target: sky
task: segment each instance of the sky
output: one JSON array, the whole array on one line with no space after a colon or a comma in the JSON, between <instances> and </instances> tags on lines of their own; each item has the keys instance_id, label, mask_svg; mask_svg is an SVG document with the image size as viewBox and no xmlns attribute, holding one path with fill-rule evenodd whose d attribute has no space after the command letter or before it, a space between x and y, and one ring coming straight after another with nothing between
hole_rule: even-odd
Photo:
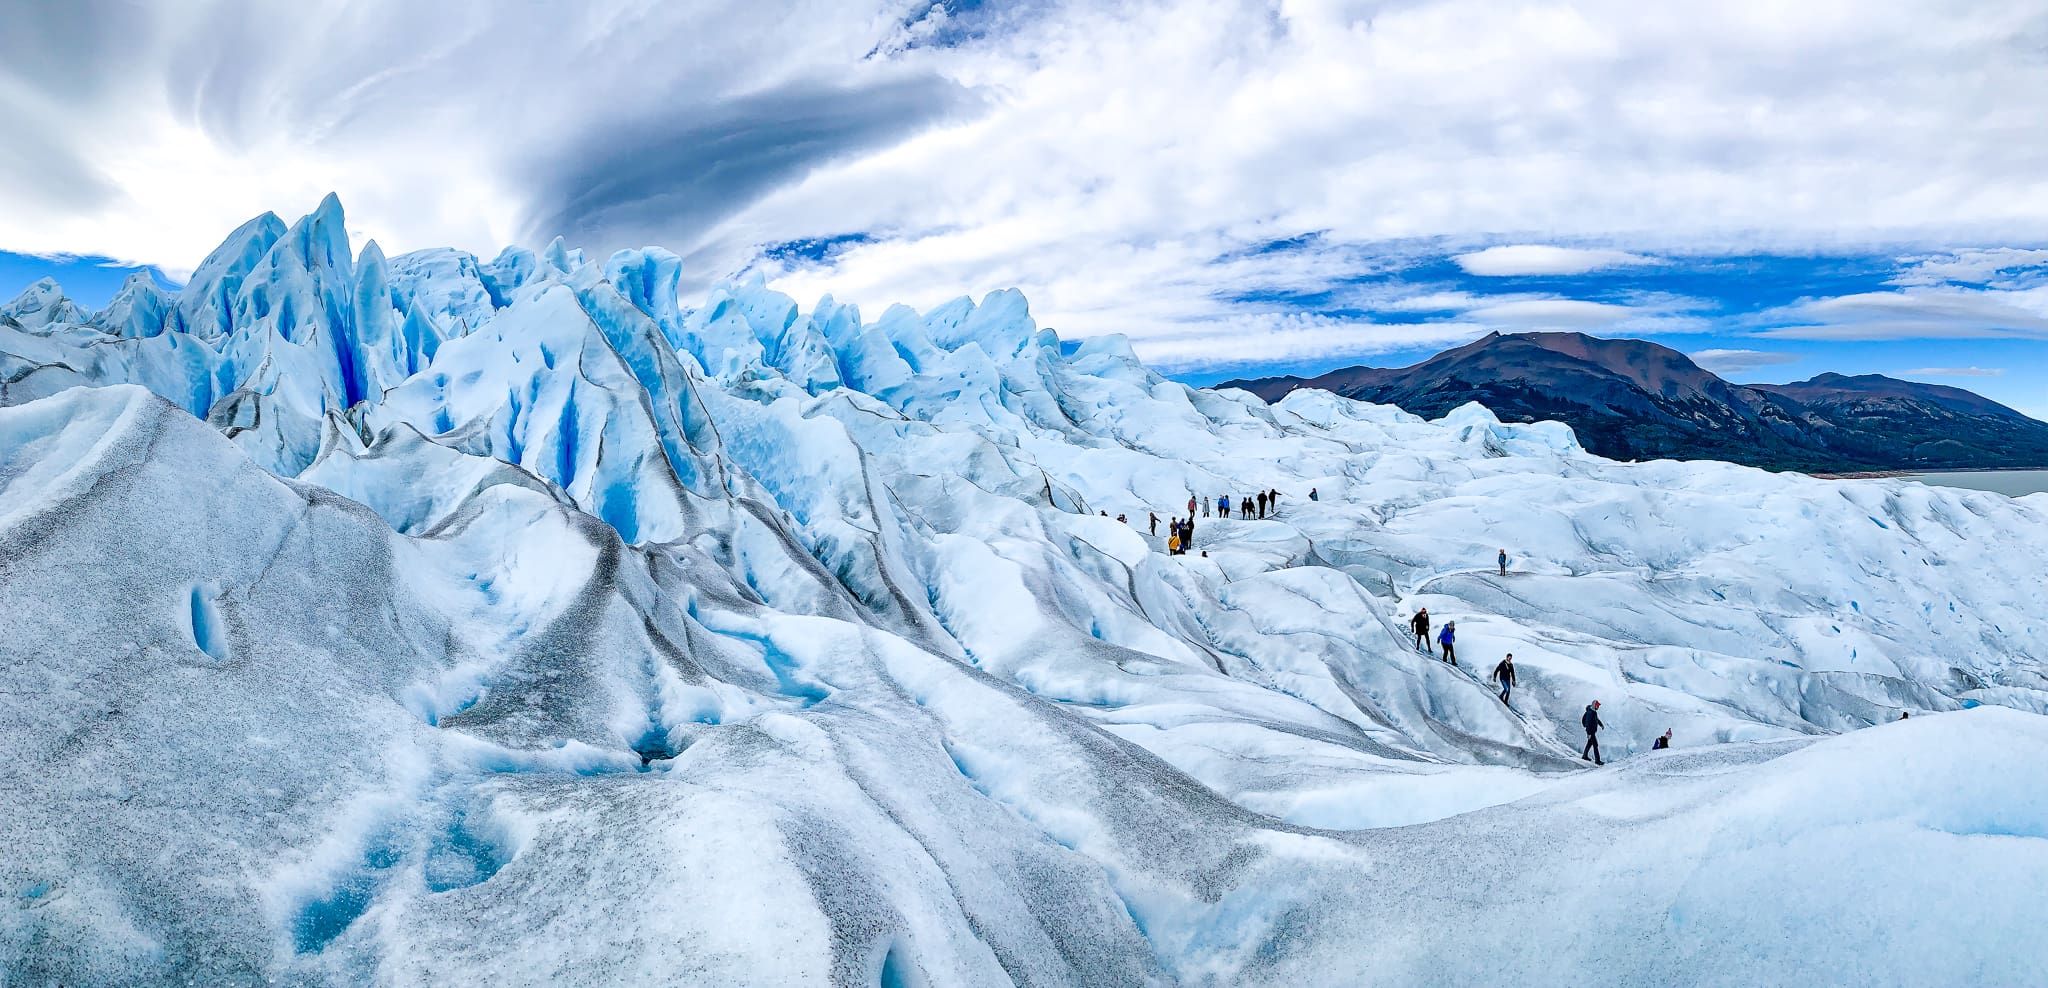
<instances>
[{"instance_id":1,"label":"sky","mask_svg":"<svg viewBox=\"0 0 2048 988\"><path fill-rule=\"evenodd\" d=\"M443 245L488 254L561 236L592 254L656 243L682 254L693 289L756 272L805 303L827 293L869 311L1021 287L1040 322L1071 338L1122 332L1153 367L1190 382L1415 361L1488 332L1563 329L1657 340L1740 382L1873 372L1970 388L2042 418L2048 411L2048 0L1669 4L1452 0L837 0L547 3L0 0L0 298L47 274L91 307L139 265L175 284L235 225L268 209L291 219L338 192L357 244L374 237L388 254Z\"/></svg>"}]
</instances>

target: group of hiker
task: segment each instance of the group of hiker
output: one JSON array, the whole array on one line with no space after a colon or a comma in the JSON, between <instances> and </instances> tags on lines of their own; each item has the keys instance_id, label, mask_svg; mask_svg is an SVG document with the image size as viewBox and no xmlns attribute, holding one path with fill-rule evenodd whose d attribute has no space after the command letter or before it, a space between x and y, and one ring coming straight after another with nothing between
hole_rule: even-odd
<instances>
[{"instance_id":1,"label":"group of hiker","mask_svg":"<svg viewBox=\"0 0 2048 988\"><path fill-rule=\"evenodd\" d=\"M1581 753L1582 760L1591 760L1597 765L1604 765L1598 743L1598 732L1605 726L1599 716L1600 701L1594 699L1584 710L1580 721L1587 737ZM1505 705L1510 705L1511 692L1517 680L1513 653L1508 653L1491 671L1488 681L1499 688L1499 699ZM1431 620L1427 608L1421 608L1411 620L1410 627L1414 634L1418 651L1429 654ZM1447 621L1434 639L1441 649L1440 660L1457 667L1455 648L1455 621ZM1674 731L1668 730L1653 741L1652 750L1669 749ZM1501 555L1501 566L1505 572L1505 551Z\"/></svg>"},{"instance_id":2,"label":"group of hiker","mask_svg":"<svg viewBox=\"0 0 2048 988\"><path fill-rule=\"evenodd\" d=\"M1276 488L1233 499L1230 495L1197 498L1191 495L1187 503L1187 517L1175 515L1167 519L1166 546L1169 555L1185 555L1193 548L1196 516L1229 518L1234 508L1239 511L1239 517L1246 519L1262 519L1277 508L1280 493ZM1148 510L1148 532L1155 537L1160 535L1161 517ZM1115 520L1125 522L1127 516L1119 514Z\"/></svg>"},{"instance_id":3,"label":"group of hiker","mask_svg":"<svg viewBox=\"0 0 2048 988\"><path fill-rule=\"evenodd\" d=\"M1192 510L1194 502L1190 499L1190 515L1186 518L1175 517L1170 520L1166 545L1169 556L1186 554L1193 545L1194 525ZM1153 535L1158 535L1159 518L1155 513L1150 513L1150 529Z\"/></svg>"},{"instance_id":4,"label":"group of hiker","mask_svg":"<svg viewBox=\"0 0 2048 988\"><path fill-rule=\"evenodd\" d=\"M1242 519L1265 519L1271 511L1277 511L1277 503L1281 495L1277 489L1270 489L1251 495L1244 495L1233 501L1232 497L1226 494L1213 499L1216 516L1226 518L1230 517L1234 504ZM1211 500L1205 496L1201 502L1202 516L1209 517L1211 509ZM1192 514L1195 499L1190 499L1190 510Z\"/></svg>"}]
</instances>

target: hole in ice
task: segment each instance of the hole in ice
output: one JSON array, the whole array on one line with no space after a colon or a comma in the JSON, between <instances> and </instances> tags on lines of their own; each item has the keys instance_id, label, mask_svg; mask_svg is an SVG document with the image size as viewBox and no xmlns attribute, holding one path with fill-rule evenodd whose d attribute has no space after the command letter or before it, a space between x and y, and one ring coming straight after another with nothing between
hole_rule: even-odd
<instances>
[{"instance_id":1,"label":"hole in ice","mask_svg":"<svg viewBox=\"0 0 2048 988\"><path fill-rule=\"evenodd\" d=\"M927 982L903 943L899 940L891 943L883 959L877 982L879 988L925 988Z\"/></svg>"},{"instance_id":2,"label":"hole in ice","mask_svg":"<svg viewBox=\"0 0 2048 988\"><path fill-rule=\"evenodd\" d=\"M429 847L424 868L424 880L429 891L438 893L480 884L495 875L509 859L503 848L473 825L466 812L458 810Z\"/></svg>"},{"instance_id":3,"label":"hole in ice","mask_svg":"<svg viewBox=\"0 0 2048 988\"><path fill-rule=\"evenodd\" d=\"M632 749L639 757L642 770L648 770L653 762L674 759L681 751L672 743L668 730L657 724L651 724L647 732L632 745Z\"/></svg>"},{"instance_id":4,"label":"hole in ice","mask_svg":"<svg viewBox=\"0 0 2048 988\"><path fill-rule=\"evenodd\" d=\"M195 585L190 590L186 627L189 636L195 647L217 661L225 660L228 656L228 645L223 624L211 590L203 585Z\"/></svg>"},{"instance_id":5,"label":"hole in ice","mask_svg":"<svg viewBox=\"0 0 2048 988\"><path fill-rule=\"evenodd\" d=\"M374 842L361 861L352 867L323 895L312 899L301 906L292 920L291 927L296 950L300 953L318 953L340 935L369 908L383 872L398 860L397 852L381 839Z\"/></svg>"}]
</instances>

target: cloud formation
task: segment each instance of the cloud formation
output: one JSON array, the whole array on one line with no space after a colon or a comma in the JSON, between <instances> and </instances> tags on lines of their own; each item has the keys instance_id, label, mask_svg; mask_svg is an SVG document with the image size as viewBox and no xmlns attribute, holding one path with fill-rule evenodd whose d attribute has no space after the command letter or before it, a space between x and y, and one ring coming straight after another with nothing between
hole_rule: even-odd
<instances>
[{"instance_id":1,"label":"cloud formation","mask_svg":"<svg viewBox=\"0 0 2048 988\"><path fill-rule=\"evenodd\" d=\"M1620 267L1660 263L1658 259L1618 250L1579 248L1537 245L1500 245L1458 255L1452 259L1467 273L1493 277L1538 275L1543 276L1577 275Z\"/></svg>"},{"instance_id":2,"label":"cloud formation","mask_svg":"<svg viewBox=\"0 0 2048 988\"><path fill-rule=\"evenodd\" d=\"M1929 376L1946 377L1997 377L2005 375L2005 369L1991 368L1966 367L1968 368L1923 368L1898 372L1899 376L1908 378Z\"/></svg>"},{"instance_id":3,"label":"cloud formation","mask_svg":"<svg viewBox=\"0 0 2048 988\"><path fill-rule=\"evenodd\" d=\"M356 233L395 251L450 244L482 253L563 234L594 253L656 241L684 254L698 283L752 267L806 301L828 291L871 308L1021 286L1042 321L1074 336L1118 331L1167 369L1237 361L1261 346L1337 357L1502 328L1590 328L1612 333L1698 332L1718 315L1684 303L1552 287L1501 295L1471 278L1622 277L1731 253L1915 250L1911 273L1858 299L1779 300L1745 327L1805 339L2037 332L2033 255L1999 254L2048 230L2048 121L2016 93L2048 92L2048 17L2035 5L1643 4L1612 0L1043 0L1007 4L889 0L550 3L198 0L177 6L0 0L0 111L23 139L0 141L0 249L105 255L189 269L226 229L267 208L293 215L337 190ZM1952 297L1964 287L2008 294L1972 304ZM831 251L777 249L826 241Z\"/></svg>"},{"instance_id":4,"label":"cloud formation","mask_svg":"<svg viewBox=\"0 0 2048 988\"><path fill-rule=\"evenodd\" d=\"M1698 366L1717 374L1743 373L1770 367L1795 363L1806 358L1803 354L1781 351L1764 351L1749 349L1723 349L1715 348L1695 351L1688 355Z\"/></svg>"},{"instance_id":5,"label":"cloud formation","mask_svg":"<svg viewBox=\"0 0 2048 988\"><path fill-rule=\"evenodd\" d=\"M1787 339L1858 341L1909 339L2048 339L2048 288L2019 291L1979 291L1947 287L1886 292L1871 292L1802 301L1763 314L1761 320L1770 326L1759 335Z\"/></svg>"}]
</instances>

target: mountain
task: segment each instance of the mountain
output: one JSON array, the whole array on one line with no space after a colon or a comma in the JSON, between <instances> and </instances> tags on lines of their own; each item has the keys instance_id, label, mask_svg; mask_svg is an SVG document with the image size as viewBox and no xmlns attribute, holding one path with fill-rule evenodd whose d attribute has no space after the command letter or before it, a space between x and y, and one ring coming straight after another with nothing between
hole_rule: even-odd
<instances>
[{"instance_id":1,"label":"mountain","mask_svg":"<svg viewBox=\"0 0 2048 988\"><path fill-rule=\"evenodd\" d=\"M1825 472L2048 467L2048 425L1970 392L1870 375L1847 377L1833 373L1791 385L1734 385L1699 367L1682 353L1646 341L1601 339L1575 333L1494 334L1403 369L1349 367L1312 379L1285 377L1229 382L1271 401L1299 388L1317 388L1360 400L1397 405L1416 414L1434 418L1467 402L1479 402L1509 421L1557 420L1571 425L1588 450L1617 459L1717 459L1769 468Z\"/></svg>"},{"instance_id":2,"label":"mountain","mask_svg":"<svg viewBox=\"0 0 2048 988\"><path fill-rule=\"evenodd\" d=\"M2038 590L2048 578L2048 499L1769 473L1713 461L1624 464L1592 454L1559 422L1506 423L1476 404L1430 420L1308 389L1274 403L1165 381L1116 337L1064 345L1013 290L875 317L827 298L808 308L754 280L681 295L682 260L665 250L384 253L349 241L338 201L292 223L264 215L236 230L179 292L137 282L97 313L42 285L0 320L0 980L10 984L852 984L867 985L1838 984L2029 983L2048 967L2034 902L2048 874L2048 691ZM1672 388L1613 385L1601 400L1631 412L1742 400L1669 360L1607 377ZM1197 518L1194 553L1168 557L1147 518L1198 497L1280 491L1267 518ZM1460 667L1415 648L1406 623L1421 607L1455 625ZM1606 768L1581 760L1580 712L1599 699ZM1519 670L1508 703L1482 675L1510 652Z\"/></svg>"}]
</instances>

